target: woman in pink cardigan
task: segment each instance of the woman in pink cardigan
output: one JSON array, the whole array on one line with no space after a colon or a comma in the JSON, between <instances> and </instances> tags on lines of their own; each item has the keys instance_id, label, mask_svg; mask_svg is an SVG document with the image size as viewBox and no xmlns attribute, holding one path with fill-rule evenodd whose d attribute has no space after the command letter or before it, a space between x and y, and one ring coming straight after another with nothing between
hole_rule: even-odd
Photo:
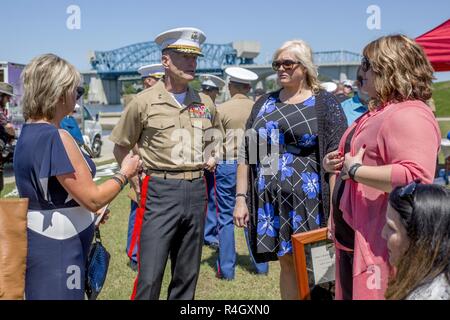
<instances>
[{"instance_id":1,"label":"woman in pink cardigan","mask_svg":"<svg viewBox=\"0 0 450 320\"><path fill-rule=\"evenodd\" d=\"M425 103L432 95L433 70L422 49L417 43L403 35L395 35L381 38L367 45L363 52L362 68L363 72L363 84L362 89L368 93L372 100L369 105L369 111L356 121L343 136L338 151L327 155L323 164L326 170L332 174L338 174L335 185L329 226L336 245L336 299L383 299L390 274L387 245L381 234L386 218L388 195L396 186L404 185L418 178L424 183L432 183L441 136L439 128L431 110Z\"/></svg>"}]
</instances>

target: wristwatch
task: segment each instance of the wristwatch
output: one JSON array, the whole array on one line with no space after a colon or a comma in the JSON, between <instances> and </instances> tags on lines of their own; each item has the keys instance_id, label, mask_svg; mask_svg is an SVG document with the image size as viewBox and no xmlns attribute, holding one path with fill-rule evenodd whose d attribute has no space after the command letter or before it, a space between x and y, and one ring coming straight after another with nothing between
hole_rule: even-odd
<instances>
[{"instance_id":1,"label":"wristwatch","mask_svg":"<svg viewBox=\"0 0 450 320\"><path fill-rule=\"evenodd\" d=\"M357 164L353 164L348 171L348 176L349 176L351 180L355 181L355 175L357 171L362 165L363 164L355 163Z\"/></svg>"},{"instance_id":2,"label":"wristwatch","mask_svg":"<svg viewBox=\"0 0 450 320\"><path fill-rule=\"evenodd\" d=\"M236 198L242 197L246 199L247 201L248 197L247 195L242 193L238 193L237 195L236 193Z\"/></svg>"}]
</instances>

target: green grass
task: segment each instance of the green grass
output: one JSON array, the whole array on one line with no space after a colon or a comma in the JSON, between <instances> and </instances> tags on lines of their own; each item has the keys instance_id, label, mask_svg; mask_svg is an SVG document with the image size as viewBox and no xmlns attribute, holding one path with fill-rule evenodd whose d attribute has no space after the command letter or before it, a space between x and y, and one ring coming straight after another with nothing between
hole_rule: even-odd
<instances>
[{"instance_id":1,"label":"green grass","mask_svg":"<svg viewBox=\"0 0 450 320\"><path fill-rule=\"evenodd\" d=\"M433 86L433 98L435 101L437 111L436 113L437 117L450 117L450 81L445 81L447 82L443 82L435 83Z\"/></svg>"},{"instance_id":2,"label":"green grass","mask_svg":"<svg viewBox=\"0 0 450 320\"><path fill-rule=\"evenodd\" d=\"M236 228L236 242L237 258L236 279L232 281L225 281L215 278L215 263L217 256L216 252L204 246L202 256L200 274L197 286L196 299L205 300L253 300L257 299L268 300L280 300L279 285L279 276L280 268L278 262L271 262L268 277L259 276L253 273L243 231ZM99 299L104 300L129 300L136 275L127 265L128 260L125 251L130 201L127 196L128 191L124 190L113 202L110 207L111 215L107 223L102 226L102 239L105 246L111 254L110 267L105 285ZM167 290L170 280L170 261L165 272L161 294L161 299L165 299L167 295ZM450 130L450 121L439 122L443 138ZM15 188L15 184L6 184L0 198L9 193ZM97 164L97 165L110 164L111 160ZM441 153L439 162L443 164L443 158ZM450 111L445 115L450 115ZM450 103L450 96L448 102Z\"/></svg>"},{"instance_id":3,"label":"green grass","mask_svg":"<svg viewBox=\"0 0 450 320\"><path fill-rule=\"evenodd\" d=\"M444 138L448 138L447 137L448 132L450 132L450 121L440 121L438 122L440 127L442 137Z\"/></svg>"},{"instance_id":4,"label":"green grass","mask_svg":"<svg viewBox=\"0 0 450 320\"><path fill-rule=\"evenodd\" d=\"M441 134L443 138L446 138L448 133L450 130L450 121L441 121L437 122L439 123ZM439 154L439 162L440 164L444 164L444 157L441 151Z\"/></svg>"},{"instance_id":5,"label":"green grass","mask_svg":"<svg viewBox=\"0 0 450 320\"><path fill-rule=\"evenodd\" d=\"M203 247L200 274L197 286L196 300L280 300L279 285L279 276L280 268L278 262L270 262L269 276L258 276L253 271L242 229L236 229L237 268L234 282L216 279L214 267L218 253L208 247ZM111 255L110 266L104 288L98 300L129 300L131 295L136 274L127 266L128 258L125 252L130 202L127 196L128 190L124 190L112 203L110 207L111 213L108 222L101 227L102 242ZM163 280L161 295L162 300L166 299L168 286L170 281L170 259ZM15 183L5 185L2 197L10 192L15 188ZM98 182L104 182L105 178Z\"/></svg>"},{"instance_id":6,"label":"green grass","mask_svg":"<svg viewBox=\"0 0 450 320\"><path fill-rule=\"evenodd\" d=\"M203 247L200 274L197 286L196 299L205 300L227 300L231 299L242 300L276 300L280 299L279 286L279 274L280 268L277 262L270 263L269 276L259 276L253 273L252 268L242 229L236 229L237 266L236 271L236 277L234 281L224 281L216 278L214 266L217 256L216 252L208 247ZM112 257L109 271L105 286L99 298L103 300L126 300L130 298L136 274L127 266L128 258L125 253L126 240L129 209L129 201L124 190L110 206L111 214L110 218L106 224L102 226L102 239L105 246L110 252ZM170 281L170 261L166 269L161 294L161 299L166 299L168 286Z\"/></svg>"},{"instance_id":7,"label":"green grass","mask_svg":"<svg viewBox=\"0 0 450 320\"><path fill-rule=\"evenodd\" d=\"M10 184L6 184L5 183L4 188L0 194L0 198L2 198L6 195L13 191L15 188L16 187L14 183L8 183Z\"/></svg>"}]
</instances>

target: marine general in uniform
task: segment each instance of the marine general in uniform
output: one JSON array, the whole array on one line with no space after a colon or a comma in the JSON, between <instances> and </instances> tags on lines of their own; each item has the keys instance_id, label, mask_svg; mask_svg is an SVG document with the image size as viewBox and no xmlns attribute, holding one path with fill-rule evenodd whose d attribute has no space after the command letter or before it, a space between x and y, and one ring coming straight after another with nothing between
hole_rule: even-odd
<instances>
[{"instance_id":1,"label":"marine general in uniform","mask_svg":"<svg viewBox=\"0 0 450 320\"><path fill-rule=\"evenodd\" d=\"M136 143L139 148L139 153L144 163L146 174L141 186L141 201L137 214L131 247L138 243L138 274L131 299L148 300L159 299L162 281L169 254L171 259L172 277L168 290L168 299L186 300L193 299L199 274L207 199L204 169L214 170L216 162L213 152L205 152L210 149L208 136L215 130L221 133L221 124L214 104L210 98L188 87L188 83L194 79L197 62L197 57L201 55L200 45L207 39L201 30L193 28L178 28L160 34L155 41L162 49L162 61L165 71L165 80L138 94L125 111L111 135L111 139L115 144L114 154L119 163Z\"/></svg>"}]
</instances>

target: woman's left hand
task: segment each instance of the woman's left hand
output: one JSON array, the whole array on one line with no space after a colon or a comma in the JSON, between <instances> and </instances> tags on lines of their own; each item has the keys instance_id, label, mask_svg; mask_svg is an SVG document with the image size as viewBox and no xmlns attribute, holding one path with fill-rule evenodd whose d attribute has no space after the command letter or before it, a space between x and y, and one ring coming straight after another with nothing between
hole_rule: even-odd
<instances>
[{"instance_id":1,"label":"woman's left hand","mask_svg":"<svg viewBox=\"0 0 450 320\"><path fill-rule=\"evenodd\" d=\"M348 152L345 156L343 169L342 170L344 174L343 174L342 178L343 180L347 180L351 177L347 174L350 168L355 164L362 164L363 159L366 149L366 145L364 145L358 152L355 156L351 156Z\"/></svg>"}]
</instances>

